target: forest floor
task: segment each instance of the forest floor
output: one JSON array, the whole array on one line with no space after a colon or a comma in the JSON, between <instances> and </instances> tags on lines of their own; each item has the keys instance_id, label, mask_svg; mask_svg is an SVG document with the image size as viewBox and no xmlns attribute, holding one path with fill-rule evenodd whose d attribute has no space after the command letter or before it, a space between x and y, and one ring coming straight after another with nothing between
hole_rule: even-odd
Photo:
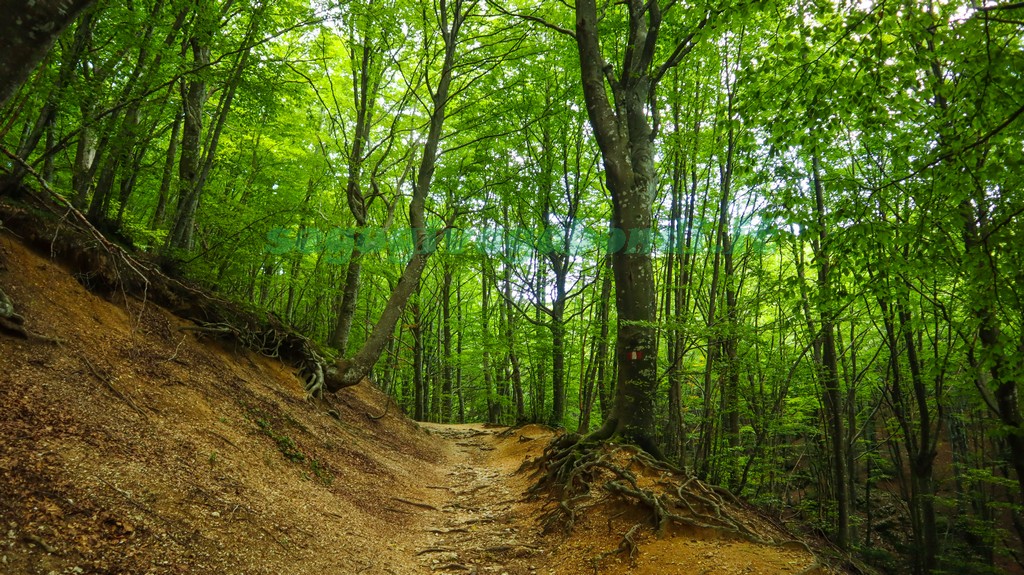
<instances>
[{"instance_id":1,"label":"forest floor","mask_svg":"<svg viewBox=\"0 0 1024 575\"><path fill-rule=\"evenodd\" d=\"M417 424L402 416L380 391L365 383L322 400L306 401L297 374L279 361L207 339L187 329L191 324L146 301L121 292L102 297L84 289L91 279L26 248L16 237L0 232L0 287L12 298L33 336L26 340L0 335L0 573L49 574L95 573L412 574L785 574L825 572L802 546L760 544L714 531L676 528L658 538L649 528L635 531L636 553L613 553L631 526L646 522L646 510L619 501L593 502L568 534L559 529L544 534L539 518L557 501L525 494L534 481L522 463L541 454L554 432L544 427L497 428L480 425ZM731 510L777 540L786 537L744 507Z\"/></svg>"}]
</instances>

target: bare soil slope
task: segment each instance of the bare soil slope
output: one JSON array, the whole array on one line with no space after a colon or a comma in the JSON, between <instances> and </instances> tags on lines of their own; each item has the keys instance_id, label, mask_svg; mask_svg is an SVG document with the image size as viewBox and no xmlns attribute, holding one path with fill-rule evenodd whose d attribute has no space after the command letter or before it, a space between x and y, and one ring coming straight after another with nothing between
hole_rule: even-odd
<instances>
[{"instance_id":1,"label":"bare soil slope","mask_svg":"<svg viewBox=\"0 0 1024 575\"><path fill-rule=\"evenodd\" d=\"M360 385L318 406L305 402L298 378L279 362L241 350L227 349L178 329L187 323L153 305L131 298L116 305L88 292L60 266L29 251L9 236L0 237L0 282L26 319L26 328L60 342L0 338L0 531L0 573L413 573L397 543L415 528L416 513L390 497L422 498L425 484L443 473L445 459L441 449L407 420L392 415L375 421L365 416L384 411L384 396L368 385Z\"/></svg>"},{"instance_id":2,"label":"bare soil slope","mask_svg":"<svg viewBox=\"0 0 1024 575\"><path fill-rule=\"evenodd\" d=\"M386 397L366 383L321 402L306 402L296 375L279 361L222 345L180 328L191 325L151 303L122 295L110 302L89 292L62 266L25 248L13 236L0 234L0 283L36 336L26 341L0 335L0 574L90 573L405 574L424 573L567 574L800 573L815 563L806 551L727 539L713 533L675 532L660 540L649 532L637 533L638 553L601 556L620 545L623 533L645 516L643 510L596 502L571 534L542 532L539 518L553 503L523 495L533 480L519 470L525 460L540 454L553 432L538 425L512 430L475 425L416 425L392 410L384 417Z\"/></svg>"}]
</instances>

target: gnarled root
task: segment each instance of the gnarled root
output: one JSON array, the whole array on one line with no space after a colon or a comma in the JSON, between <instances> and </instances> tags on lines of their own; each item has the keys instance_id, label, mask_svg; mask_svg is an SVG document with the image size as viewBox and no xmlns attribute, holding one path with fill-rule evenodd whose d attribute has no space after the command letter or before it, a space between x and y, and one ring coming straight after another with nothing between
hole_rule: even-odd
<instances>
[{"instance_id":1,"label":"gnarled root","mask_svg":"<svg viewBox=\"0 0 1024 575\"><path fill-rule=\"evenodd\" d=\"M307 399L320 398L323 396L325 377L325 366L321 358L317 357L311 359L303 368L301 372L303 376L305 393Z\"/></svg>"},{"instance_id":2,"label":"gnarled root","mask_svg":"<svg viewBox=\"0 0 1024 575\"><path fill-rule=\"evenodd\" d=\"M272 358L281 358L286 355L298 364L299 370L298 374L302 380L307 399L321 398L331 368L317 350L310 340L283 326L257 326L257 329L250 329L241 322L237 324L228 322L209 323L196 321L195 326L183 326L178 330L196 332L234 341L250 350Z\"/></svg>"},{"instance_id":3,"label":"gnarled root","mask_svg":"<svg viewBox=\"0 0 1024 575\"><path fill-rule=\"evenodd\" d=\"M25 339L28 339L29 335L23 326L24 318L15 312L14 304L2 289L0 289L0 333Z\"/></svg>"},{"instance_id":4,"label":"gnarled root","mask_svg":"<svg viewBox=\"0 0 1024 575\"><path fill-rule=\"evenodd\" d=\"M687 474L682 470L648 455L643 451L630 446L616 446L587 440L574 435L564 435L555 438L540 458L533 463L537 481L528 493L535 497L545 493L553 498L541 520L546 533L561 527L568 534L587 507L613 498L637 506L650 512L650 525L660 537L674 526L710 531L766 546L796 546L814 555L806 544L793 540L776 540L760 533L733 511L739 502L730 494L726 499L714 488ZM637 551L636 537L642 524L636 524L626 532L619 547L594 558L597 562L609 555L626 552L633 558Z\"/></svg>"}]
</instances>

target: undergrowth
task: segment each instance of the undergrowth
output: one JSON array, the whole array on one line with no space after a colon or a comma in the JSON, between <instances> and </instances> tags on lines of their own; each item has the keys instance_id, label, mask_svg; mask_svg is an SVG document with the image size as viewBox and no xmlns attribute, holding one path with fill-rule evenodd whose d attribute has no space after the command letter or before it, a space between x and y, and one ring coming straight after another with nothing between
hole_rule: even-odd
<instances>
[{"instance_id":1,"label":"undergrowth","mask_svg":"<svg viewBox=\"0 0 1024 575\"><path fill-rule=\"evenodd\" d=\"M329 486L333 483L334 477L325 463L303 452L293 438L275 427L270 418L265 412L254 408L246 408L246 418L255 424L259 432L273 440L281 454L292 463L300 465L308 466L310 472L325 486ZM308 478L307 474L303 471L303 476Z\"/></svg>"}]
</instances>

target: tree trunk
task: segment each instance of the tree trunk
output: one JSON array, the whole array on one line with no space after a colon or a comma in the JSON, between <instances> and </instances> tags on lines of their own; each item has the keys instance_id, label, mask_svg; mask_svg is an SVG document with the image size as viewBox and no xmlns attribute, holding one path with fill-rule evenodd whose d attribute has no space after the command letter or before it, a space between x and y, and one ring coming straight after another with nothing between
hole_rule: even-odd
<instances>
[{"instance_id":1,"label":"tree trunk","mask_svg":"<svg viewBox=\"0 0 1024 575\"><path fill-rule=\"evenodd\" d=\"M718 206L718 217L714 235L714 253L708 297L708 306L706 319L707 333L707 349L703 374L703 410L695 464L699 466L698 477L707 480L717 475L718 467L715 463L718 441L716 420L713 407L713 383L715 366L722 351L722 338L719 325L718 308L722 277L721 261L728 242L729 210L729 197L730 187L723 173Z\"/></svg>"},{"instance_id":2,"label":"tree trunk","mask_svg":"<svg viewBox=\"0 0 1024 575\"><path fill-rule=\"evenodd\" d=\"M48 151L53 141L53 125L57 115L59 102L63 100L66 87L71 80L82 56L92 38L93 19L87 14L78 25L68 48L63 51L56 80L37 116L31 128L26 128L21 137L15 154L25 163L45 134L47 141L46 147ZM6 184L10 186L17 185L28 172L24 166L15 164L10 175L6 180ZM53 163L53 154L46 153L45 158L46 166L43 172L52 175Z\"/></svg>"},{"instance_id":3,"label":"tree trunk","mask_svg":"<svg viewBox=\"0 0 1024 575\"><path fill-rule=\"evenodd\" d=\"M565 348L565 274L559 269L555 267L555 299L552 305L549 326L552 337L552 409L550 418L548 423L553 427L562 427L564 418L566 397Z\"/></svg>"},{"instance_id":4,"label":"tree trunk","mask_svg":"<svg viewBox=\"0 0 1024 575\"><path fill-rule=\"evenodd\" d=\"M611 399L610 387L608 383L608 356L610 329L610 314L612 281L611 258L610 254L605 257L603 276L599 298L599 314L600 331L595 358L597 369L596 375L597 395L602 422L607 420L610 414L613 403Z\"/></svg>"},{"instance_id":5,"label":"tree trunk","mask_svg":"<svg viewBox=\"0 0 1024 575\"><path fill-rule=\"evenodd\" d=\"M352 252L347 265L343 287L338 297L338 312L335 325L329 339L329 344L340 352L343 357L348 352L348 344L355 313L361 281L361 251L358 246L353 246Z\"/></svg>"},{"instance_id":6,"label":"tree trunk","mask_svg":"<svg viewBox=\"0 0 1024 575\"><path fill-rule=\"evenodd\" d=\"M423 319L418 296L411 306L412 324L410 329L413 339L413 365L414 399L414 412L413 416L416 421L424 421L426 417L426 385L424 379L424 352L422 323ZM419 291L417 288L417 296Z\"/></svg>"},{"instance_id":7,"label":"tree trunk","mask_svg":"<svg viewBox=\"0 0 1024 575\"><path fill-rule=\"evenodd\" d=\"M462 0L453 2L453 13L448 15L448 0L439 0L438 9L445 49L441 72L432 100L433 105L428 132L409 207L409 219L413 242L413 253L390 296L381 315L364 343L352 358L338 360L325 374L324 388L330 393L357 384L368 374L380 356L406 304L419 282L423 270L439 236L427 229L425 215L426 201L435 169L456 58L460 30L472 6L464 7ZM309 389L310 393L319 393L319 389Z\"/></svg>"},{"instance_id":8,"label":"tree trunk","mask_svg":"<svg viewBox=\"0 0 1024 575\"><path fill-rule=\"evenodd\" d=\"M720 204L719 245L722 254L725 306L721 336L721 349L723 360L721 379L721 405L722 431L727 447L735 450L739 445L739 381L737 321L737 282L733 251L734 243L729 230L731 217L729 212L730 208L736 141L734 124L730 121L727 137L726 160L720 171L722 200ZM735 489L738 483L738 454L731 453L723 460L724 470L729 487ZM730 86L726 111L729 117L733 116L735 94Z\"/></svg>"},{"instance_id":9,"label":"tree trunk","mask_svg":"<svg viewBox=\"0 0 1024 575\"><path fill-rule=\"evenodd\" d=\"M452 318L450 301L451 295L452 274L450 269L446 268L444 272L441 293L442 316L441 325L441 342L443 350L441 361L441 371L442 381L441 412L440 423L447 423L451 421L453 404L453 384L454 376L452 366L454 359L452 355L452 339L451 324Z\"/></svg>"},{"instance_id":10,"label":"tree trunk","mask_svg":"<svg viewBox=\"0 0 1024 575\"><path fill-rule=\"evenodd\" d=\"M348 205L357 225L355 243L348 265L344 289L340 297L337 320L329 342L334 347L344 356L347 352L348 344L361 282L362 244L367 223L367 205L361 185L362 172L376 100L376 89L371 90L370 78L376 61L374 49L369 40L364 39L359 55L358 68L353 61L353 92L356 109L356 121L352 146L349 155L346 195ZM350 42L355 43L355 39L350 37ZM354 48L351 54L357 54Z\"/></svg>"},{"instance_id":11,"label":"tree trunk","mask_svg":"<svg viewBox=\"0 0 1024 575\"><path fill-rule=\"evenodd\" d=\"M463 371L462 367L463 347L463 335L464 331L461 283L456 284L456 301L457 329L456 352L455 356L457 359L455 374L455 385L458 401L458 423L463 424L466 422L465 400L463 388Z\"/></svg>"},{"instance_id":12,"label":"tree trunk","mask_svg":"<svg viewBox=\"0 0 1024 575\"><path fill-rule=\"evenodd\" d=\"M816 147L812 152L812 178L818 234L814 242L817 273L821 350L821 379L824 391L823 402L830 444L833 473L833 488L837 509L837 524L836 543L843 551L849 547L849 491L848 487L849 475L846 463L844 427L843 422L842 396L839 385L838 359L835 341L834 301L832 295L832 280L828 232L824 209L823 190L818 153Z\"/></svg>"},{"instance_id":13,"label":"tree trunk","mask_svg":"<svg viewBox=\"0 0 1024 575\"><path fill-rule=\"evenodd\" d=\"M183 95L185 117L179 175L180 192L175 220L168 238L168 247L187 251L192 249L196 216L202 192L214 164L221 134L228 118L238 86L247 67L249 59L267 4L262 2L251 17L245 35L241 41L241 49L223 89L223 94L217 106L216 121L204 147L201 142L203 108L207 98L207 86L200 76L189 81ZM205 0L199 0L198 31L191 40L194 70L201 71L210 64L210 51L211 37L216 26L214 14L207 14L214 9L207 5Z\"/></svg>"},{"instance_id":14,"label":"tree trunk","mask_svg":"<svg viewBox=\"0 0 1024 575\"><path fill-rule=\"evenodd\" d=\"M167 239L167 246L174 249L187 250L191 249L193 228L200 192L199 187L202 153L203 109L207 99L207 90L205 81L201 75L194 75L182 81L183 125L178 175L179 179L179 189L174 221ZM193 69L200 70L210 64L209 31L203 30L204 24L197 22L199 29L190 40Z\"/></svg>"},{"instance_id":15,"label":"tree trunk","mask_svg":"<svg viewBox=\"0 0 1024 575\"><path fill-rule=\"evenodd\" d=\"M486 405L487 421L494 424L493 413L493 379L491 370L490 341L490 285L486 273L481 274L482 289L481 310L482 336L483 345L482 356L482 366L486 399Z\"/></svg>"},{"instance_id":16,"label":"tree trunk","mask_svg":"<svg viewBox=\"0 0 1024 575\"><path fill-rule=\"evenodd\" d=\"M62 32L93 0L1 0L0 13L6 16L0 19L0 107L4 104L28 78L31 73L48 52Z\"/></svg>"},{"instance_id":17,"label":"tree trunk","mask_svg":"<svg viewBox=\"0 0 1024 575\"><path fill-rule=\"evenodd\" d=\"M988 366L988 373L995 387L994 394L996 411L1000 421L1007 429L1004 436L1009 449L1009 461L1015 472L1020 494L1024 498L1024 418L1021 413L1018 378L1019 368L1015 365L1014 354L1024 354L1024 344L1014 344L1004 333L995 306L998 301L996 278L989 266L995 256L992 249L986 240L987 219L968 200L960 205L960 211L964 221L964 264L967 269L968 281L971 288L971 311L975 321L982 354L981 365Z\"/></svg>"},{"instance_id":18,"label":"tree trunk","mask_svg":"<svg viewBox=\"0 0 1024 575\"><path fill-rule=\"evenodd\" d=\"M615 279L618 326L615 351L618 368L615 405L605 425L589 437L596 440L619 436L660 457L661 453L655 443L655 398L657 390L657 341L656 334L657 306L650 238L653 221L652 207L656 188L656 173L654 167L654 133L648 121L648 107L652 90L658 79L651 70L660 23L660 9L656 3L628 0L630 42L625 54L623 67L617 78L605 63L601 47L596 0L578 0L576 4L576 36L583 88L590 123L602 155L607 185L611 193L613 208L612 227L625 235L625 247L612 252L612 266ZM615 105L608 98L609 86L614 97Z\"/></svg>"},{"instance_id":19,"label":"tree trunk","mask_svg":"<svg viewBox=\"0 0 1024 575\"><path fill-rule=\"evenodd\" d=\"M154 212L150 227L154 230L158 229L163 226L166 218L166 209L172 184L174 164L177 156L177 148L182 120L182 114L176 113L172 124L171 131L160 184L157 206Z\"/></svg>"},{"instance_id":20,"label":"tree trunk","mask_svg":"<svg viewBox=\"0 0 1024 575\"><path fill-rule=\"evenodd\" d=\"M525 410L525 402L520 361L516 348L514 310L511 300L512 295L511 286L511 267L506 263L503 269L504 311L505 315L504 334L507 362L510 368L510 377L515 405L516 423L523 423L527 420ZM507 253L506 262L510 261Z\"/></svg>"}]
</instances>

